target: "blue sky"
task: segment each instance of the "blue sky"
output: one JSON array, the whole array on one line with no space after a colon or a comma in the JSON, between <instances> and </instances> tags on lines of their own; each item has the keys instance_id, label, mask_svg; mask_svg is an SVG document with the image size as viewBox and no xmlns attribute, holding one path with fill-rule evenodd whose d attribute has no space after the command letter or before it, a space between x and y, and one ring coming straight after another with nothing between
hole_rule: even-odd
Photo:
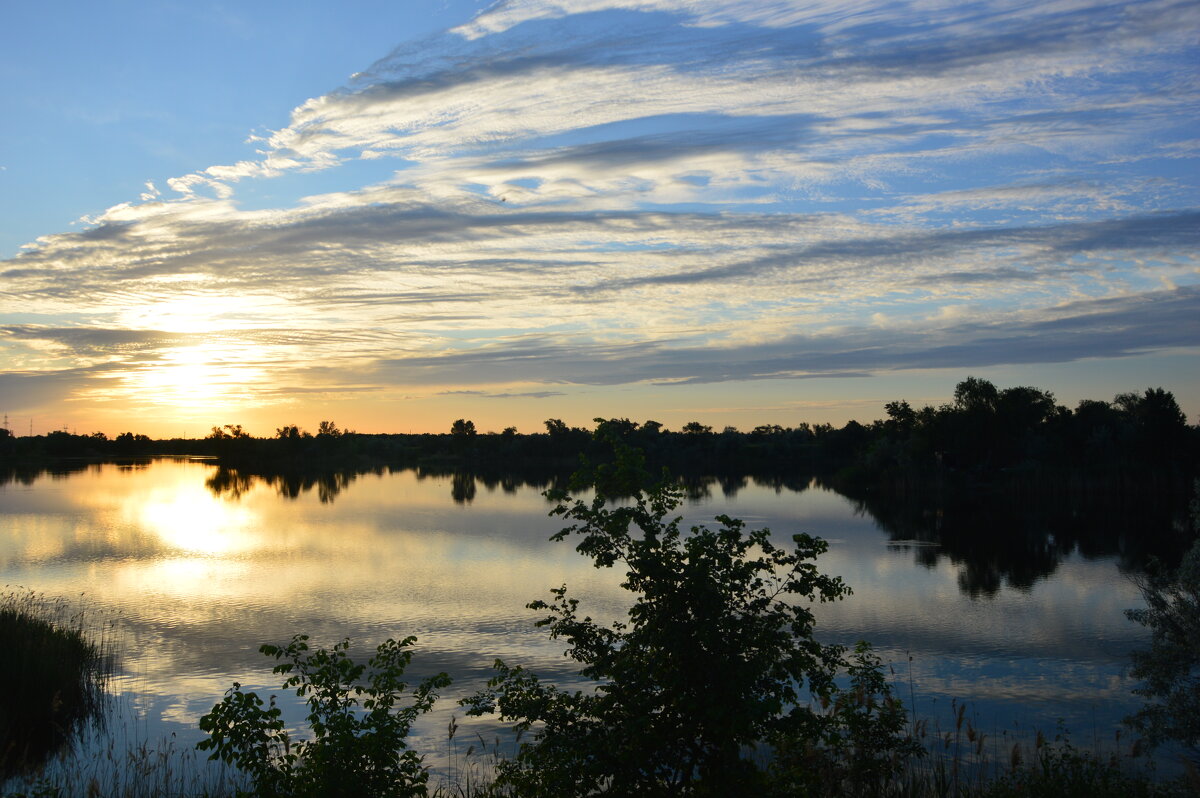
<instances>
[{"instance_id":1,"label":"blue sky","mask_svg":"<svg viewBox=\"0 0 1200 798\"><path fill-rule=\"evenodd\" d=\"M487 429L536 430L548 416L584 425L595 415L741 426L877 418L888 400L941 403L966 374L1051 389L1065 405L1157 384L1173 391L1194 423L1200 410L1200 198L1196 180L1199 8L1192 2L734 2L730 0L533 0L489 3L67 3L0 11L0 84L8 122L0 130L0 406L16 427L199 434L213 424L242 423L258 434L327 417L362 431L441 430L462 416Z\"/></svg>"}]
</instances>

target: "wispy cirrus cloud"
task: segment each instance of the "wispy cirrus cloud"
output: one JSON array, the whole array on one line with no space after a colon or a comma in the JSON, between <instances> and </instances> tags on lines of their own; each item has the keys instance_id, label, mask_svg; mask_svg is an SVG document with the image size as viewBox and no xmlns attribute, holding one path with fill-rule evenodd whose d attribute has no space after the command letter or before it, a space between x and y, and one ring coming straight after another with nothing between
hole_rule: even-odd
<instances>
[{"instance_id":1,"label":"wispy cirrus cloud","mask_svg":"<svg viewBox=\"0 0 1200 798\"><path fill-rule=\"evenodd\" d=\"M593 385L623 384L644 381L688 384L733 381L825 377L856 377L881 371L948 368L970 369L996 365L1069 362L1083 358L1127 357L1152 350L1193 347L1200 333L1200 289L1192 288L1127 297L1071 303L1049 310L973 322L916 324L890 328L847 327L829 333L792 335L764 342L723 347L684 345L671 341L618 345L564 345L552 339L525 340L476 351L386 361L378 365L384 372L402 371L415 382L485 384L516 368L535 378Z\"/></svg>"}]
</instances>

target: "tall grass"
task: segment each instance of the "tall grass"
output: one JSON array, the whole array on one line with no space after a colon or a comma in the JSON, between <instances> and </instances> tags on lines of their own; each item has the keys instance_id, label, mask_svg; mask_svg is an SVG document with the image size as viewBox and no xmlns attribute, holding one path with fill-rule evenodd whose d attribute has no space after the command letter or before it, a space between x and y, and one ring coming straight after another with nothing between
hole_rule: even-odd
<instances>
[{"instance_id":1,"label":"tall grass","mask_svg":"<svg viewBox=\"0 0 1200 798\"><path fill-rule=\"evenodd\" d=\"M107 691L116 668L121 639L115 620L101 618L82 601L51 597L8 585L0 593L0 715L0 795L10 798L65 798L71 796L127 798L155 798L165 796L235 796L246 787L244 778L226 768L214 767L189 744L181 744L172 737L153 740L143 727L137 710Z\"/></svg>"},{"instance_id":2,"label":"tall grass","mask_svg":"<svg viewBox=\"0 0 1200 798\"><path fill-rule=\"evenodd\" d=\"M1172 778L1163 778L1140 740L1127 741L1119 729L1109 741L1094 735L1090 748L1078 747L1067 730L1059 726L1052 737L1041 731L1001 730L997 735L980 731L966 704L954 700L948 728L921 718L913 721L914 734L925 749L924 757L910 760L901 776L872 786L864 793L847 793L894 798L1076 798L1169 798L1200 795L1200 775L1188 770Z\"/></svg>"},{"instance_id":3,"label":"tall grass","mask_svg":"<svg viewBox=\"0 0 1200 798\"><path fill-rule=\"evenodd\" d=\"M178 742L173 735L156 741L125 742L114 736L98 742L88 741L88 756L76 756L60 760L40 773L15 778L0 793L4 798L183 798L233 798L250 794L246 780L227 768L213 767L191 745Z\"/></svg>"},{"instance_id":4,"label":"tall grass","mask_svg":"<svg viewBox=\"0 0 1200 798\"><path fill-rule=\"evenodd\" d=\"M84 609L63 599L51 599L31 591L8 587L0 595L0 726L0 780L39 768L48 758L70 746L80 729L90 722L102 722L106 697L104 687L113 667L110 640L101 633L99 640L87 633L87 618Z\"/></svg>"},{"instance_id":5,"label":"tall grass","mask_svg":"<svg viewBox=\"0 0 1200 798\"><path fill-rule=\"evenodd\" d=\"M753 798L815 798L820 795L853 798L1171 798L1200 795L1200 777L1193 773L1169 780L1158 778L1140 745L1124 740L1119 733L1105 745L1095 739L1087 750L1076 746L1064 730L1052 735L1004 731L994 735L979 732L966 707L958 702L946 728L919 718L914 726L928 753L925 757L911 759L899 775L870 782L822 783L807 791L774 793ZM155 798L162 796L225 798L248 794L246 781L227 769L205 769L204 756L170 738L153 743L117 744L111 736L108 748L88 759L40 778L23 778L2 794L8 798L42 798L74 796L125 798ZM519 738L502 745L499 738L489 742L476 732L466 741L459 739L457 722L452 721L447 730L445 766L430 779L429 795L435 798L521 798L517 793L493 785L497 765L515 751Z\"/></svg>"}]
</instances>

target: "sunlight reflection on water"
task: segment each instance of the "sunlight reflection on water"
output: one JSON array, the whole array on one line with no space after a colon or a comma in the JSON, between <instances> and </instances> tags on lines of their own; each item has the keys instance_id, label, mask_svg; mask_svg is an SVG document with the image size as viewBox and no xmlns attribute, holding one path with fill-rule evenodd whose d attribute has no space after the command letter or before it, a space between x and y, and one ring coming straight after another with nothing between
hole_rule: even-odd
<instances>
[{"instance_id":1,"label":"sunlight reflection on water","mask_svg":"<svg viewBox=\"0 0 1200 798\"><path fill-rule=\"evenodd\" d=\"M54 595L84 595L106 615L121 618L127 645L113 690L133 701L151 734L175 734L188 744L200 738L195 723L235 680L270 691L279 684L257 646L307 632L321 646L349 637L363 650L390 636L419 636L412 677L446 671L456 678L434 717L417 731L436 758L455 699L481 687L496 656L566 682L573 678L559 642L547 641L523 605L565 582L594 618L618 618L626 605L616 570L596 570L567 543L546 542L559 525L538 490L523 486L512 492L479 488L470 504L451 502L452 477L418 478L414 471L360 475L329 503L310 490L291 500L263 481L241 486L239 493L216 495L204 485L215 466L187 460L158 460L138 468L97 465L71 475L0 487L0 579ZM1144 641L1144 631L1124 618L1123 610L1142 604L1137 590L1111 557L1092 559L1069 553L1050 574L1024 589L1004 588L976 598L962 591L965 564L945 557L921 561L918 546L888 541L873 519L836 493L813 487L799 494L750 483L732 496L713 495L688 502L680 511L687 524L706 523L722 512L771 528L783 540L799 530L826 537L832 545L820 568L843 576L855 594L841 603L817 607L819 637L826 642L872 641L885 660L893 662L903 698L914 696L919 714L947 711L951 698L964 700L996 730L1036 724L1051 730L1059 717L1078 730L1109 732L1136 705L1123 674L1129 650ZM292 703L286 717L298 723L301 714Z\"/></svg>"}]
</instances>

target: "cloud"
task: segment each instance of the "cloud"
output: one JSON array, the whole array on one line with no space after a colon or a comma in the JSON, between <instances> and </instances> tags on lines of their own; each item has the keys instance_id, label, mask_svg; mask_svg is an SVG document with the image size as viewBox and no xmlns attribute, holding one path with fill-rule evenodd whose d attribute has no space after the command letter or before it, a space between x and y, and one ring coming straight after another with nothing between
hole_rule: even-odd
<instances>
[{"instance_id":1,"label":"cloud","mask_svg":"<svg viewBox=\"0 0 1200 798\"><path fill-rule=\"evenodd\" d=\"M85 230L45 235L0 267L0 301L49 323L0 316L0 344L17 379L99 396L98 382L134 393L165 373L173 396L201 377L265 397L375 393L404 387L480 398L549 399L574 386L843 377L897 370L1120 357L1200 344L1195 324L1200 218L1196 180L1177 165L1196 153L1193 51L1200 15L1194 3L1154 0L1117 6L1084 0L985 3L757 2L662 0L499 2L467 24L399 48L359 73L350 85L306 101L280 129L254 139L255 156L183 174L88 219ZM253 192L273 186L315 186L264 208Z\"/></svg>"},{"instance_id":2,"label":"cloud","mask_svg":"<svg viewBox=\"0 0 1200 798\"><path fill-rule=\"evenodd\" d=\"M451 390L449 391L441 391L436 395L445 396L471 396L494 399L540 399L566 395L560 391L545 391L507 392L500 393L478 390Z\"/></svg>"},{"instance_id":3,"label":"cloud","mask_svg":"<svg viewBox=\"0 0 1200 798\"><path fill-rule=\"evenodd\" d=\"M1113 253L1142 250L1185 253L1200 245L1200 212L1188 211L1180 213L1045 226L911 232L823 242L761 257L705 269L634 278L587 287L591 290L619 290L637 285L741 281L758 274L800 267L808 263L851 262L863 266L877 260L891 264L916 257L923 261L974 257L989 263L988 257L977 258L983 250L1020 250L1016 258L1052 268L1065 257L1099 250ZM986 271L941 273L920 278L916 282L956 281L961 282L993 281L1006 277L1034 278L1034 273L1003 266Z\"/></svg>"},{"instance_id":4,"label":"cloud","mask_svg":"<svg viewBox=\"0 0 1200 798\"><path fill-rule=\"evenodd\" d=\"M859 376L872 372L938 368L978 368L992 365L1066 362L1087 358L1126 357L1153 350L1194 346L1200 338L1200 287L1128 297L1075 302L1047 312L986 323L961 323L938 328L850 328L826 335L794 335L760 344L730 347L674 347L664 344L566 346L543 339L463 353L385 361L379 369L404 384L436 383L485 384L502 380L504 374L521 373L525 378L593 385L625 384L638 382L699 383L745 380Z\"/></svg>"},{"instance_id":5,"label":"cloud","mask_svg":"<svg viewBox=\"0 0 1200 798\"><path fill-rule=\"evenodd\" d=\"M76 396L92 385L97 377L102 377L109 370L105 367L99 367L30 371L0 371L0 393L4 396L7 411L15 413L38 412L48 407L55 407Z\"/></svg>"},{"instance_id":6,"label":"cloud","mask_svg":"<svg viewBox=\"0 0 1200 798\"><path fill-rule=\"evenodd\" d=\"M159 331L76 327L60 328L29 325L0 326L0 335L16 341L31 341L50 342L79 354L93 354L152 349L170 346L179 343L184 337Z\"/></svg>"},{"instance_id":7,"label":"cloud","mask_svg":"<svg viewBox=\"0 0 1200 798\"><path fill-rule=\"evenodd\" d=\"M711 9L693 3L502 4L455 31L402 47L361 74L354 86L309 101L294 112L291 124L269 136L261 160L210 169L186 179L237 179L336 166L348 157L395 155L427 163L432 157L456 161L500 150L537 149L542 139L609 124L701 113L728 119L806 116L825 135L791 143L809 162L885 148L901 156L904 142L951 136L978 147L1011 148L1014 134L1035 145L1063 137L1062 121L1072 114L1078 122L1071 138L1109 141L1128 132L1128 122L1177 106L1186 99L1174 93L1147 94L1138 78L1153 69L1182 76L1181 65L1168 55L1188 46L1187 31L1197 28L1195 9L1183 2L1148 2L1121 9L1097 4L1046 4L1036 11L1023 4L800 4L722 3ZM1110 79L1107 96L1099 97L1091 88L1098 73ZM938 117L913 125L914 112ZM655 143L643 139L648 157Z\"/></svg>"},{"instance_id":8,"label":"cloud","mask_svg":"<svg viewBox=\"0 0 1200 798\"><path fill-rule=\"evenodd\" d=\"M494 393L488 395L488 398L505 399L542 399L567 395L563 392L559 391L528 391L526 392Z\"/></svg>"}]
</instances>

